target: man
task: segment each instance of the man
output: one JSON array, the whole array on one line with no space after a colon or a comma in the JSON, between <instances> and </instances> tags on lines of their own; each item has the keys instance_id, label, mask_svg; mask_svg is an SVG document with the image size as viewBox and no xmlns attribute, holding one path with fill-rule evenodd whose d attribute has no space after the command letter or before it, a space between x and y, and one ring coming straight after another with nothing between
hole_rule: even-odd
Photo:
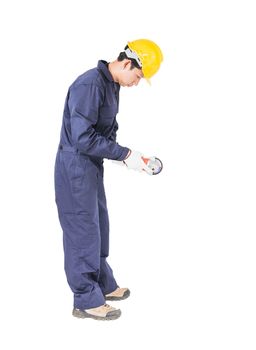
<instances>
[{"instance_id":1,"label":"man","mask_svg":"<svg viewBox=\"0 0 256 350\"><path fill-rule=\"evenodd\" d=\"M116 132L118 128L116 117L118 111L120 86L126 86L130 87L138 84L142 78L148 79L156 73L159 68L163 58L160 48L152 41L145 39L141 39L128 43L124 51L120 53L118 59L110 63L99 61L97 68L92 69L79 76L69 88L65 103L59 146L56 158L55 169L55 185L56 201L60 223L63 231L63 238L65 262L65 271L69 285L74 294L74 304L73 315L82 318L91 318L100 320L115 319L121 315L121 311L105 303L105 300L121 300L127 298L130 294L129 288L119 288L114 276L113 272L106 260L109 254L109 223L103 181L103 158L124 162L128 168L140 171L152 172L143 161L141 153L131 150L116 143Z\"/></svg>"}]
</instances>

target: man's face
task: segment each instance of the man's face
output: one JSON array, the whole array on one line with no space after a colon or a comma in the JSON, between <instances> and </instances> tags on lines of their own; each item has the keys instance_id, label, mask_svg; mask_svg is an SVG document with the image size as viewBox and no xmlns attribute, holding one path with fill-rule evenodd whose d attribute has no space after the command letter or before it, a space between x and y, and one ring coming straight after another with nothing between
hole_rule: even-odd
<instances>
[{"instance_id":1,"label":"man's face","mask_svg":"<svg viewBox=\"0 0 256 350\"><path fill-rule=\"evenodd\" d=\"M122 67L123 68L119 71L118 78L118 82L122 87L126 87L137 86L143 76L142 70L137 68L135 68L131 69L131 61L126 59Z\"/></svg>"}]
</instances>

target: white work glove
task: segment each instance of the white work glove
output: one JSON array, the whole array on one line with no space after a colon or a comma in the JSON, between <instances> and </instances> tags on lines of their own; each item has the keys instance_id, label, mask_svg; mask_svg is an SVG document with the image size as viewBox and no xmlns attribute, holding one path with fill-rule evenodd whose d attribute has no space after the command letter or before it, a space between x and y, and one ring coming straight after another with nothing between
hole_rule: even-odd
<instances>
[{"instance_id":1,"label":"white work glove","mask_svg":"<svg viewBox=\"0 0 256 350\"><path fill-rule=\"evenodd\" d=\"M152 171L143 160L143 156L140 152L134 151L130 151L130 152L126 159L123 161L129 169L131 169L139 171L145 171L150 175L154 174L153 173Z\"/></svg>"}]
</instances>

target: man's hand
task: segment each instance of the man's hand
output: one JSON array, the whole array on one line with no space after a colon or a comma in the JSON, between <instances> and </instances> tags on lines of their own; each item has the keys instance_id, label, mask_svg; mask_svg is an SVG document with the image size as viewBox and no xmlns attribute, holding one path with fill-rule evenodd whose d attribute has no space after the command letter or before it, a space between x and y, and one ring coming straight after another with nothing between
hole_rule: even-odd
<instances>
[{"instance_id":1,"label":"man's hand","mask_svg":"<svg viewBox=\"0 0 256 350\"><path fill-rule=\"evenodd\" d=\"M131 169L139 171L145 171L150 175L154 174L153 173L152 171L143 160L143 156L140 152L134 151L130 151L128 155L124 161L123 161L129 169Z\"/></svg>"}]
</instances>

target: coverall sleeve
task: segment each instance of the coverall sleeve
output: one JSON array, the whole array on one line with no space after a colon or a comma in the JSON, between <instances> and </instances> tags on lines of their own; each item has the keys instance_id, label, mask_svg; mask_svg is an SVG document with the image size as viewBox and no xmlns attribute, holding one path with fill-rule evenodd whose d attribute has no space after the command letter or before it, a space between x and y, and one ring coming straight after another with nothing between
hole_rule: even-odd
<instances>
[{"instance_id":1,"label":"coverall sleeve","mask_svg":"<svg viewBox=\"0 0 256 350\"><path fill-rule=\"evenodd\" d=\"M117 160L124 160L129 152L129 149L118 144L113 140L108 139L97 132L96 133L95 127L98 120L99 110L103 102L104 96L103 89L96 85L92 84L84 85L85 84L70 88L68 103L71 121L71 129L72 137L75 147L87 155L92 156Z\"/></svg>"},{"instance_id":2,"label":"coverall sleeve","mask_svg":"<svg viewBox=\"0 0 256 350\"><path fill-rule=\"evenodd\" d=\"M116 139L117 131L119 127L117 121L116 121L113 131L109 139L116 142Z\"/></svg>"}]
</instances>

